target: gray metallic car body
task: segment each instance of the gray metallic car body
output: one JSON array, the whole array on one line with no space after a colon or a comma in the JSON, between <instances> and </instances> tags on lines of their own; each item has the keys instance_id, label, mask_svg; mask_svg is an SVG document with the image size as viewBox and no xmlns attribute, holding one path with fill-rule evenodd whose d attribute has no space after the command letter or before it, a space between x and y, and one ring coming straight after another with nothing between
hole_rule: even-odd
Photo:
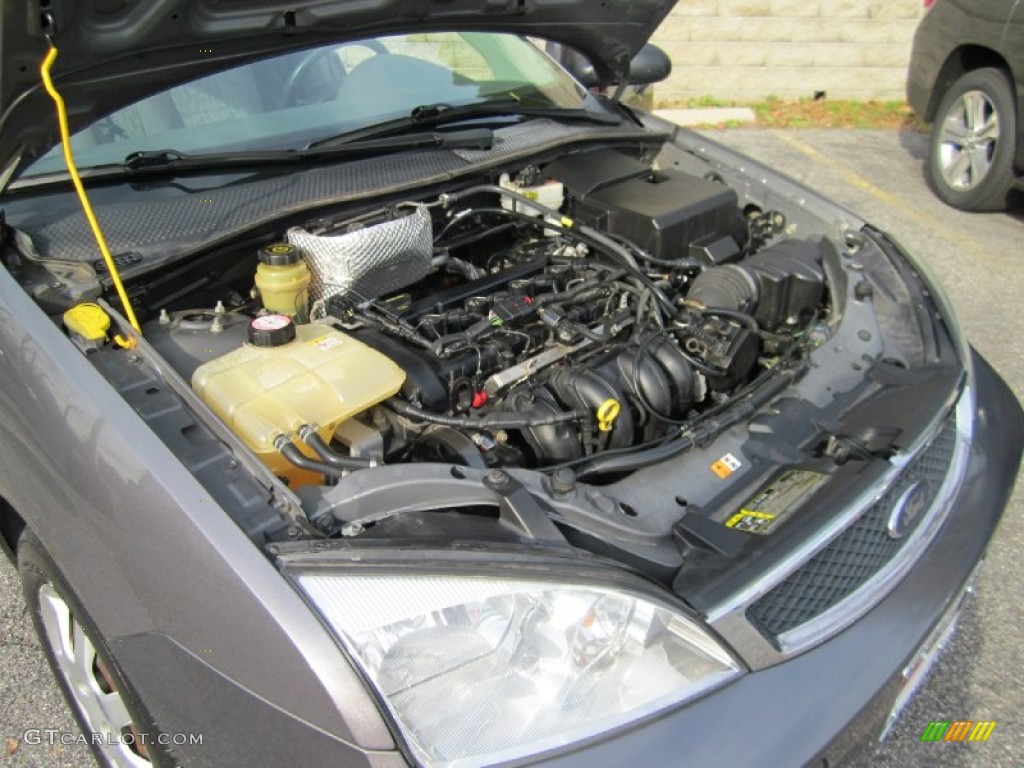
<instances>
[{"instance_id":1,"label":"gray metallic car body","mask_svg":"<svg viewBox=\"0 0 1024 768\"><path fill-rule=\"evenodd\" d=\"M272 701L306 723L333 735L341 749L355 742L367 749L389 749L394 745L365 689L315 616L171 452L72 346L3 269L0 273L0 304L5 322L0 341L2 384L0 486L3 498L39 536L103 632L115 646L144 639L182 649L197 659L204 649L211 652L199 663L213 679L229 679L254 700Z\"/></svg>"},{"instance_id":2,"label":"gray metallic car body","mask_svg":"<svg viewBox=\"0 0 1024 768\"><path fill-rule=\"evenodd\" d=\"M240 526L225 502L237 475L248 474L251 494L288 512L290 494L248 461L218 465L219 479L202 483L184 464L180 453L144 420L146 391L119 392L69 340L5 269L0 269L0 498L4 540L12 550L24 525L42 541L109 645L112 654L163 732L205 734L202 746L182 745L174 756L186 765L403 766L409 762L386 716L326 626ZM733 598L735 611L717 613L721 633L746 640L742 653L753 671L709 696L542 758L552 765L792 765L843 758L850 744L878 731L902 684L901 672L957 600L993 534L1016 475L1024 431L1020 406L987 364L976 358L965 398L973 396L974 436L956 497L946 501L949 515L904 577L884 586L892 592L864 613L848 616L848 626L807 650L774 649L764 637L736 635L735 621L744 595L704 594L709 615ZM705 139L676 130L676 151L698 153L735 185L792 206L794 224L859 237L867 223L794 182ZM821 359L834 363L784 393L802 403L812 400L817 383L843 366L846 381L861 378L840 348L864 329L847 322L833 350L823 349ZM744 725L744 739L736 738L736 712L782 699L800 702L799 717L781 707ZM125 363L159 368L144 342ZM172 389L186 386L172 372L160 370ZM872 321L866 306L851 307L850 315ZM669 126L650 119L648 128L667 132ZM438 180L412 178L407 189ZM522 150L524 158L542 149L534 145ZM769 586L754 579L746 591ZM682 745L680 734L701 734Z\"/></svg>"},{"instance_id":3,"label":"gray metallic car body","mask_svg":"<svg viewBox=\"0 0 1024 768\"><path fill-rule=\"evenodd\" d=\"M0 492L42 540L108 640L113 654L164 731L206 734L202 747L182 746L175 755L187 765L406 765L379 710L331 636L290 586L208 493L4 270L0 271L1 449ZM973 385L978 403L978 423L966 479L941 534L895 591L852 626L811 651L761 669L705 699L550 760L555 765L622 764L736 765L795 764L844 754L850 742L877 731L899 689L901 671L960 592L993 533L1015 477L1024 427L1019 405L991 369L978 358ZM815 196L810 190L702 138L701 151L723 165L746 168L743 178L765 180L776 195L802 201L808 213L844 228L862 225L852 214ZM790 711L759 719L749 741L735 738L732 717L743 703L784 697L820 715L813 724L791 721ZM684 763L676 739L682 731L704 734L699 742L688 744ZM832 683L820 685L826 670Z\"/></svg>"}]
</instances>

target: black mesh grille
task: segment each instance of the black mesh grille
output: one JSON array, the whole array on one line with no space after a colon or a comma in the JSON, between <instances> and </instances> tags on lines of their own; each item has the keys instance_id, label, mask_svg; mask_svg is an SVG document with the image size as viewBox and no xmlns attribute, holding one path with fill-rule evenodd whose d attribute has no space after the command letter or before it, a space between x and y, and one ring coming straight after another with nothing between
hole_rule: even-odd
<instances>
[{"instance_id":1,"label":"black mesh grille","mask_svg":"<svg viewBox=\"0 0 1024 768\"><path fill-rule=\"evenodd\" d=\"M846 530L784 581L767 593L747 609L748 619L765 635L772 638L791 630L828 610L856 591L893 558L908 540L908 536L896 540L887 533L888 519L894 504L912 486L923 481L927 482L930 494L929 507L948 473L956 442L955 420L951 417L930 445L918 454L889 491ZM928 515L921 515L914 523L918 524Z\"/></svg>"}]
</instances>

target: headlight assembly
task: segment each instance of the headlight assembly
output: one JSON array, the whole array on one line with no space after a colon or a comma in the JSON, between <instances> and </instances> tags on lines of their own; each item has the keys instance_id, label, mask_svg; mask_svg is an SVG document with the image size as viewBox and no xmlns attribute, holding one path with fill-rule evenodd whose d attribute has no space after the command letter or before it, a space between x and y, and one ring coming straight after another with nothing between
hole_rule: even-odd
<instances>
[{"instance_id":1,"label":"headlight assembly","mask_svg":"<svg viewBox=\"0 0 1024 768\"><path fill-rule=\"evenodd\" d=\"M528 580L415 575L353 575L319 570L299 573L295 579L365 673L398 724L411 751L424 766L463 766L487 764L539 753L598 734L696 696L740 673L739 666L709 634L677 611L638 594L589 585Z\"/></svg>"}]
</instances>

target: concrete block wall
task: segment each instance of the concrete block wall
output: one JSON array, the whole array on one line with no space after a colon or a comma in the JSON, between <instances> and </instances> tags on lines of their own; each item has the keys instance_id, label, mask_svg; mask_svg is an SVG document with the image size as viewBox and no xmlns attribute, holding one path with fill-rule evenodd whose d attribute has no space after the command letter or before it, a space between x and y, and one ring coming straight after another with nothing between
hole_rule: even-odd
<instances>
[{"instance_id":1,"label":"concrete block wall","mask_svg":"<svg viewBox=\"0 0 1024 768\"><path fill-rule=\"evenodd\" d=\"M654 87L654 101L669 103L707 95L726 100L753 101L772 95L784 98L810 97L817 91L825 91L829 98L856 99L902 99L913 34L923 10L921 0L681 0L652 39L672 57L674 68L671 79Z\"/></svg>"}]
</instances>

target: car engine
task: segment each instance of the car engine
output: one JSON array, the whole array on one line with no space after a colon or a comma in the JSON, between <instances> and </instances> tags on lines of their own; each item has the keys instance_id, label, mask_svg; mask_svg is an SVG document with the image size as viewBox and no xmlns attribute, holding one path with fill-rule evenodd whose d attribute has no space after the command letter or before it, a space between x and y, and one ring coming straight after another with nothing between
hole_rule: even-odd
<instances>
[{"instance_id":1,"label":"car engine","mask_svg":"<svg viewBox=\"0 0 1024 768\"><path fill-rule=\"evenodd\" d=\"M380 463L443 462L482 468L525 467L545 470L585 466L594 456L626 454L660 445L702 419L722 411L745 388L796 356L819 336L828 311L823 260L824 242L786 237L786 218L778 212L739 208L735 192L718 179L658 169L611 148L569 155L544 166L518 168L490 182L339 219L293 228L261 252L260 268L297 269L299 274L271 287L266 275L250 299L238 293L213 309L166 311L145 325L145 337L235 431L293 485L336 482L348 472ZM266 371L291 371L294 360L275 356L295 347L296 332L287 325L298 325L298 341L350 354L309 386L269 381ZM254 378L216 385L229 359L256 371ZM259 352L236 361L242 348Z\"/></svg>"}]
</instances>

